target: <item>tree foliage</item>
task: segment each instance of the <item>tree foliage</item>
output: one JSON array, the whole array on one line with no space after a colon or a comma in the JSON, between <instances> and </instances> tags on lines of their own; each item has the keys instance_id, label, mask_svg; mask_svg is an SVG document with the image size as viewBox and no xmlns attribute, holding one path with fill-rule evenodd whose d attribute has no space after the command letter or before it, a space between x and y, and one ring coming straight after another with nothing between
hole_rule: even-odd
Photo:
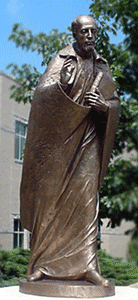
<instances>
[{"instance_id":1,"label":"tree foliage","mask_svg":"<svg viewBox=\"0 0 138 300\"><path fill-rule=\"evenodd\" d=\"M50 34L46 35L45 33L41 33L34 35L31 30L27 29L23 29L20 24L17 23L13 25L11 34L9 40L15 43L16 47L21 47L25 51L29 51L34 52L34 50L37 54L42 56L42 61L41 65L43 66L48 64L54 55L71 42L72 38L70 32L66 33L59 33L57 29L51 30ZM10 63L6 68L11 69L11 72L18 84L18 86L13 85L12 88L13 91L12 96L15 100L19 102L23 101L25 103L29 102L31 103L33 95L33 92L38 83L39 80L42 75L37 69L36 67L29 64L23 64L20 68L18 65Z\"/></svg>"},{"instance_id":2,"label":"tree foliage","mask_svg":"<svg viewBox=\"0 0 138 300\"><path fill-rule=\"evenodd\" d=\"M113 152L115 161L110 166L101 191L100 216L103 217L109 217L111 226L114 227L120 224L122 219L128 220L132 220L135 222L135 226L132 237L138 236L138 190L137 186L138 182L138 166L136 154L138 150L138 80L138 55L137 51L138 45L138 0L94 0L90 6L90 11L91 13L97 21L99 32L99 37L97 43L97 47L101 54L106 57L110 65L118 86L118 92L121 102L121 110L118 129ZM124 35L124 39L122 43L116 44L111 43L109 37L110 33L117 35L118 30L122 31ZM123 153L125 148L128 152L136 150L135 157L125 160L119 155Z\"/></svg>"},{"instance_id":3,"label":"tree foliage","mask_svg":"<svg viewBox=\"0 0 138 300\"><path fill-rule=\"evenodd\" d=\"M105 53L110 55L109 61L115 59L117 65L120 69L122 74L123 75L118 77L118 81L121 92L125 93L130 94L133 99L138 99L138 84L137 80L138 74L138 56L137 52L138 46L138 0L94 0L90 6L90 10L94 16L97 20L99 26L102 27L102 31L106 33L108 36L107 32L111 32L116 35L118 29L121 29L124 34L124 41L120 44L115 47L109 43L112 50L114 54L119 54L114 57L110 51ZM103 39L103 43L106 42L104 37L105 33L102 35ZM104 48L105 51L107 50Z\"/></svg>"}]
</instances>

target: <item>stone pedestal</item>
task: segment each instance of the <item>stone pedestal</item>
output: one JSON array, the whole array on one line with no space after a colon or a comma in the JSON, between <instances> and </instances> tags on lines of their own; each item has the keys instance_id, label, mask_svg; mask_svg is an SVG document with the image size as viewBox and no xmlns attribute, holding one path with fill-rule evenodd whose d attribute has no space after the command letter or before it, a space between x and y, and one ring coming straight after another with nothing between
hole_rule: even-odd
<instances>
[{"instance_id":1,"label":"stone pedestal","mask_svg":"<svg viewBox=\"0 0 138 300\"><path fill-rule=\"evenodd\" d=\"M27 294L34 295L51 297L78 298L97 298L102 297L113 296L115 293L115 285L111 282L108 287L104 287L101 285L97 286L85 281L75 281L55 280L44 280L33 282L29 282L28 283L26 279L24 279L20 281L20 286L19 288L20 292Z\"/></svg>"}]
</instances>

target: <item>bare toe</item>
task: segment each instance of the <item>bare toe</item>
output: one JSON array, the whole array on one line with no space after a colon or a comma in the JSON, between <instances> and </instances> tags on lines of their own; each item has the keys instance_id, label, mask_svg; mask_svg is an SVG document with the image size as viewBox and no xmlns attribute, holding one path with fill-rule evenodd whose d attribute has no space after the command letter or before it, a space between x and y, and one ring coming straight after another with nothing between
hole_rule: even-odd
<instances>
[{"instance_id":1,"label":"bare toe","mask_svg":"<svg viewBox=\"0 0 138 300\"><path fill-rule=\"evenodd\" d=\"M104 287L108 287L110 282L106 279L105 280L102 276L103 280L102 278L102 284Z\"/></svg>"},{"instance_id":2,"label":"bare toe","mask_svg":"<svg viewBox=\"0 0 138 300\"><path fill-rule=\"evenodd\" d=\"M44 278L44 274L39 270L35 270L37 271L33 271L35 272L31 274L32 275L27 276L27 281L31 282L34 281L42 280Z\"/></svg>"},{"instance_id":3,"label":"bare toe","mask_svg":"<svg viewBox=\"0 0 138 300\"><path fill-rule=\"evenodd\" d=\"M96 285L101 285L105 287L108 287L109 286L109 282L108 280L103 278L97 271L93 269L93 270L87 272L85 276L85 280L93 283Z\"/></svg>"}]
</instances>

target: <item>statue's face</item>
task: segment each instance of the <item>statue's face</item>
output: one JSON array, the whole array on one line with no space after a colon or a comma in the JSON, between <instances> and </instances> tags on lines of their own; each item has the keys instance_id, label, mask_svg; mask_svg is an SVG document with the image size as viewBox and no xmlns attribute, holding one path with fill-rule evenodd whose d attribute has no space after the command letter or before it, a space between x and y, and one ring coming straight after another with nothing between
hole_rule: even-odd
<instances>
[{"instance_id":1,"label":"statue's face","mask_svg":"<svg viewBox=\"0 0 138 300\"><path fill-rule=\"evenodd\" d=\"M78 26L75 38L77 42L78 48L82 51L87 53L88 52L92 51L92 50L94 46L97 35L97 27L95 22L94 19L93 19L89 17L86 17L81 19L79 24L78 25Z\"/></svg>"}]
</instances>

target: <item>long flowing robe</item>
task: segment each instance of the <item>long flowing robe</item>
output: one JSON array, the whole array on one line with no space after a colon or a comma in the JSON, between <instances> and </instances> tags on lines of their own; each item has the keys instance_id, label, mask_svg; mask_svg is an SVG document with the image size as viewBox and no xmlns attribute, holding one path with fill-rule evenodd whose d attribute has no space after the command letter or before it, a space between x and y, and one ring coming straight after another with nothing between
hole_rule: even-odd
<instances>
[{"instance_id":1,"label":"long flowing robe","mask_svg":"<svg viewBox=\"0 0 138 300\"><path fill-rule=\"evenodd\" d=\"M75 51L72 45L59 52L51 62L41 79L36 90L32 104L29 122L25 152L21 188L21 220L23 227L32 232L31 245L31 250L28 271L28 275L39 269L48 276L54 278L74 279L82 277L88 269L95 269L100 272L97 255L97 244L98 194L99 189L107 169L111 153L118 120L119 108L119 102L117 96L113 96L111 100L108 97L107 88L102 92L109 104L109 108L107 113L99 113L84 104L84 97L87 91L89 91L94 79L95 73L102 69L104 77L108 77L110 82L112 82L111 74L107 62L96 53L92 60L80 58ZM74 66L74 70L70 81L65 89L60 83L60 71L65 60L70 57Z\"/></svg>"}]
</instances>

